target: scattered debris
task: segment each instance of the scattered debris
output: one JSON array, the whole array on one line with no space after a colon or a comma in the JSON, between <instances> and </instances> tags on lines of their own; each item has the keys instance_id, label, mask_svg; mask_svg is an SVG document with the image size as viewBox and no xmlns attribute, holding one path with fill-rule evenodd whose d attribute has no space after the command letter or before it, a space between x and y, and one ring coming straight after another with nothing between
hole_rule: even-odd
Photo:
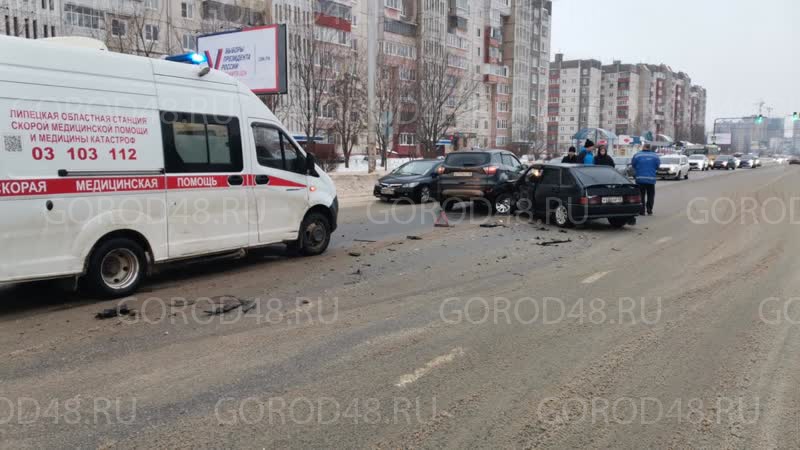
<instances>
[{"instance_id":1,"label":"scattered debris","mask_svg":"<svg viewBox=\"0 0 800 450\"><path fill-rule=\"evenodd\" d=\"M569 243L573 241L571 239L568 239L564 240L555 240L545 241L537 243L537 245L543 246L558 245L556 244Z\"/></svg>"},{"instance_id":2,"label":"scattered debris","mask_svg":"<svg viewBox=\"0 0 800 450\"><path fill-rule=\"evenodd\" d=\"M559 233L568 233L568 231L563 229L561 229L560 228Z\"/></svg>"},{"instance_id":3,"label":"scattered debris","mask_svg":"<svg viewBox=\"0 0 800 450\"><path fill-rule=\"evenodd\" d=\"M376 240L362 239L354 239L354 242L358 242L373 243L377 242Z\"/></svg>"},{"instance_id":4,"label":"scattered debris","mask_svg":"<svg viewBox=\"0 0 800 450\"><path fill-rule=\"evenodd\" d=\"M612 247L611 249L612 251L616 251L618 252L623 250L616 248L614 248Z\"/></svg>"},{"instance_id":5,"label":"scattered debris","mask_svg":"<svg viewBox=\"0 0 800 450\"><path fill-rule=\"evenodd\" d=\"M397 250L393 248L387 248L387 250L391 252L395 252Z\"/></svg>"},{"instance_id":6,"label":"scattered debris","mask_svg":"<svg viewBox=\"0 0 800 450\"><path fill-rule=\"evenodd\" d=\"M96 314L94 318L101 320L122 316L135 316L136 312L129 309L126 305L122 305L118 308L104 309L103 311Z\"/></svg>"},{"instance_id":7,"label":"scattered debris","mask_svg":"<svg viewBox=\"0 0 800 450\"><path fill-rule=\"evenodd\" d=\"M360 268L358 269L354 272L353 272L349 275L358 275L358 276L362 275L361 269Z\"/></svg>"},{"instance_id":8,"label":"scattered debris","mask_svg":"<svg viewBox=\"0 0 800 450\"><path fill-rule=\"evenodd\" d=\"M192 305L196 303L196 299L191 299L175 298L177 299L173 299L170 303L170 306L175 307L191 306Z\"/></svg>"},{"instance_id":9,"label":"scattered debris","mask_svg":"<svg viewBox=\"0 0 800 450\"><path fill-rule=\"evenodd\" d=\"M238 298L231 296L218 296L211 299L216 303L211 306L211 309L205 311L206 314L210 316L224 314L239 308L244 312L251 310L255 305L255 301L244 301Z\"/></svg>"},{"instance_id":10,"label":"scattered debris","mask_svg":"<svg viewBox=\"0 0 800 450\"><path fill-rule=\"evenodd\" d=\"M362 253L353 251L352 252L348 252L348 256L349 255L353 257L360 257Z\"/></svg>"},{"instance_id":11,"label":"scattered debris","mask_svg":"<svg viewBox=\"0 0 800 450\"><path fill-rule=\"evenodd\" d=\"M480 224L480 227L483 228L492 228L505 226L501 223L495 222L493 223L484 223Z\"/></svg>"},{"instance_id":12,"label":"scattered debris","mask_svg":"<svg viewBox=\"0 0 800 450\"><path fill-rule=\"evenodd\" d=\"M422 240L422 237L414 235L409 235L408 234L407 239L412 240Z\"/></svg>"}]
</instances>

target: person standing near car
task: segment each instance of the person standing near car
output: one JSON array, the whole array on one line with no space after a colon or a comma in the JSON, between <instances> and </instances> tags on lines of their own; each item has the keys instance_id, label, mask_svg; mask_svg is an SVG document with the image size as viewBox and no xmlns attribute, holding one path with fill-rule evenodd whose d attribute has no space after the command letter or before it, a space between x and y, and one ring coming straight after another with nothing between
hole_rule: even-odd
<instances>
[{"instance_id":1,"label":"person standing near car","mask_svg":"<svg viewBox=\"0 0 800 450\"><path fill-rule=\"evenodd\" d=\"M574 164L578 163L577 155L576 153L576 149L574 146L570 146L572 147L569 147L567 155L564 156L561 161L563 163L567 163Z\"/></svg>"},{"instance_id":2,"label":"person standing near car","mask_svg":"<svg viewBox=\"0 0 800 450\"><path fill-rule=\"evenodd\" d=\"M579 164L590 165L594 165L594 156L592 152L594 149L594 142L589 139L587 139L584 144L584 146L579 154L577 159Z\"/></svg>"},{"instance_id":3,"label":"person standing near car","mask_svg":"<svg viewBox=\"0 0 800 450\"><path fill-rule=\"evenodd\" d=\"M600 145L598 148L598 152L594 159L594 165L601 165L608 166L614 168L615 164L613 158L607 153L607 149L605 145Z\"/></svg>"},{"instance_id":4,"label":"person standing near car","mask_svg":"<svg viewBox=\"0 0 800 450\"><path fill-rule=\"evenodd\" d=\"M655 192L655 187L657 175L657 171L660 166L660 157L656 153L652 151L650 144L645 144L640 152L636 153L632 159L631 164L635 173L635 180L640 189L642 204L640 215L652 215L653 211Z\"/></svg>"}]
</instances>

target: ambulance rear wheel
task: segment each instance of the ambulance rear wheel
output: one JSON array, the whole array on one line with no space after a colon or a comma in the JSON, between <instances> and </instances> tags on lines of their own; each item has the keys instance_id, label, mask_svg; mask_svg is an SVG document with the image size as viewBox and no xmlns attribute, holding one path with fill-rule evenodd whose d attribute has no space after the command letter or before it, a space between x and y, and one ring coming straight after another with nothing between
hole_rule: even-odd
<instances>
[{"instance_id":1,"label":"ambulance rear wheel","mask_svg":"<svg viewBox=\"0 0 800 450\"><path fill-rule=\"evenodd\" d=\"M85 280L88 289L105 298L115 298L127 296L136 291L147 273L147 259L144 249L136 242L127 238L113 238L103 242L96 247L90 257L89 265Z\"/></svg>"},{"instance_id":2,"label":"ambulance rear wheel","mask_svg":"<svg viewBox=\"0 0 800 450\"><path fill-rule=\"evenodd\" d=\"M331 234L331 227L330 222L324 214L317 212L311 212L306 216L301 225L299 239L291 244L290 247L296 250L301 254L305 256L314 256L323 253L327 248L330 242Z\"/></svg>"}]
</instances>

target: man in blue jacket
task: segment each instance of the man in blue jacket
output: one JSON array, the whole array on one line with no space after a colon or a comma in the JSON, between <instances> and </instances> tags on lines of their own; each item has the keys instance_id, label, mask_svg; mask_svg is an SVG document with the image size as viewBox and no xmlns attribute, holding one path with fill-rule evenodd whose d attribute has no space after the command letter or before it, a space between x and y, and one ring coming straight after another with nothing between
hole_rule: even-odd
<instances>
[{"instance_id":1,"label":"man in blue jacket","mask_svg":"<svg viewBox=\"0 0 800 450\"><path fill-rule=\"evenodd\" d=\"M653 209L655 193L655 187L657 175L657 170L660 166L660 157L651 149L650 144L645 144L642 150L633 156L631 164L635 172L635 180L640 189L642 204L640 215L645 215L645 210L648 215L653 215Z\"/></svg>"},{"instance_id":2,"label":"man in blue jacket","mask_svg":"<svg viewBox=\"0 0 800 450\"><path fill-rule=\"evenodd\" d=\"M592 152L594 148L594 142L587 138L578 156L578 164L590 165L594 165L594 156Z\"/></svg>"}]
</instances>

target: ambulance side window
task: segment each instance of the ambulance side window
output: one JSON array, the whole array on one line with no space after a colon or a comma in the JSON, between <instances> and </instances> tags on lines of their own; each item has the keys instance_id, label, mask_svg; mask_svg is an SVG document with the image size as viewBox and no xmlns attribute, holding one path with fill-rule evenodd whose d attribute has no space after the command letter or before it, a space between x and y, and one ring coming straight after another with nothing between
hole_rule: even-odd
<instances>
[{"instance_id":1,"label":"ambulance side window","mask_svg":"<svg viewBox=\"0 0 800 450\"><path fill-rule=\"evenodd\" d=\"M174 112L161 112L163 144L165 157L165 169L167 173L241 172L243 167L241 139L238 119L234 117L226 117Z\"/></svg>"},{"instance_id":2,"label":"ambulance side window","mask_svg":"<svg viewBox=\"0 0 800 450\"><path fill-rule=\"evenodd\" d=\"M282 170L283 166L281 147L280 135L278 130L271 127L254 124L252 128L253 132L257 159L259 165Z\"/></svg>"},{"instance_id":3,"label":"ambulance side window","mask_svg":"<svg viewBox=\"0 0 800 450\"><path fill-rule=\"evenodd\" d=\"M306 174L306 166L305 157L302 152L298 150L288 137L283 133L281 133L283 144L285 166L287 171L289 171L304 175Z\"/></svg>"}]
</instances>

